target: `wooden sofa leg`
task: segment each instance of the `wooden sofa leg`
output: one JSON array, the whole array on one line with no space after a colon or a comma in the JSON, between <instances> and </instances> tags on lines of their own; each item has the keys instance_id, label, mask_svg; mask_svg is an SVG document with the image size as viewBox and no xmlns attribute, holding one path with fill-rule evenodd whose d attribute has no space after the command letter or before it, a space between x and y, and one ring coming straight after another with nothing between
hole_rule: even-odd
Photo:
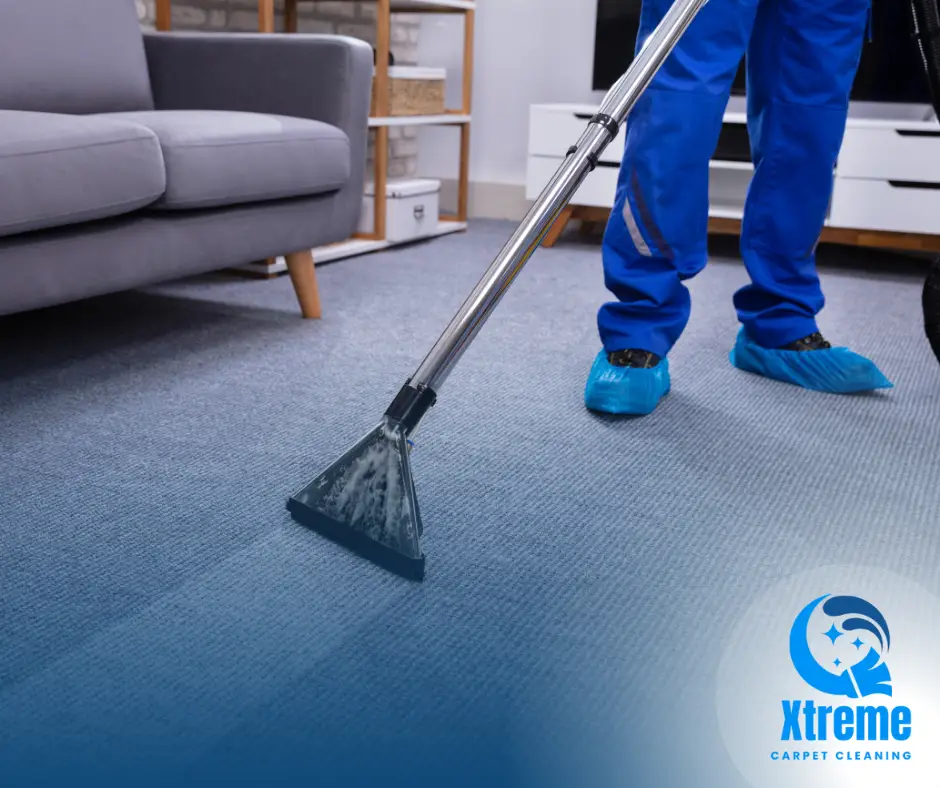
<instances>
[{"instance_id":1,"label":"wooden sofa leg","mask_svg":"<svg viewBox=\"0 0 940 788\"><path fill-rule=\"evenodd\" d=\"M304 319L320 319L322 314L314 263L313 256L310 250L285 255L286 264Z\"/></svg>"}]
</instances>

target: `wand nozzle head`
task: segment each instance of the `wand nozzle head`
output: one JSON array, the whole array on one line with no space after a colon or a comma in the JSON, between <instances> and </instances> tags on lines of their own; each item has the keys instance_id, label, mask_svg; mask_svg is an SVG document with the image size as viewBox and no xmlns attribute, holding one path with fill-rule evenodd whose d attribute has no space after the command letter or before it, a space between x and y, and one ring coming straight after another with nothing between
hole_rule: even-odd
<instances>
[{"instance_id":1,"label":"wand nozzle head","mask_svg":"<svg viewBox=\"0 0 940 788\"><path fill-rule=\"evenodd\" d=\"M406 384L391 405L380 423L287 501L287 508L295 520L380 566L409 579L419 581L424 579L425 558L419 545L423 530L410 464L410 445L408 437L435 399L434 393L427 389L413 388Z\"/></svg>"}]
</instances>

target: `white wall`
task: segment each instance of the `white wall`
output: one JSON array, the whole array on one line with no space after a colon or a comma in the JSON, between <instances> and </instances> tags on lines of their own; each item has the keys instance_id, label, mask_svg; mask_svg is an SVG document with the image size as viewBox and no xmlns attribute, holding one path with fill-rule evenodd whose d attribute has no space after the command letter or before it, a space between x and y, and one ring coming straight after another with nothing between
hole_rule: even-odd
<instances>
[{"instance_id":1,"label":"white wall","mask_svg":"<svg viewBox=\"0 0 940 788\"><path fill-rule=\"evenodd\" d=\"M524 194L529 106L534 103L555 102L598 102L602 95L591 90L596 6L594 0L478 0L474 49L473 118L471 133L471 180L476 186L494 184L515 187L516 194ZM448 104L458 107L462 80L463 25L459 18L427 15L423 18L417 57L422 65L444 66L448 71ZM420 138L419 168L420 174L449 180L457 175L458 135L454 129L423 129ZM471 211L478 215L487 215L485 207L471 203Z\"/></svg>"}]
</instances>

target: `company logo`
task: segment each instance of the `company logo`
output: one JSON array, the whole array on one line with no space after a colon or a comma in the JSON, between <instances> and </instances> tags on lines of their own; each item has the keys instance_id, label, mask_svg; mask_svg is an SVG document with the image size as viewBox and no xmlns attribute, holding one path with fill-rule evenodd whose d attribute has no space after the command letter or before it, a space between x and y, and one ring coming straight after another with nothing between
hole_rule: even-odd
<instances>
[{"instance_id":1,"label":"company logo","mask_svg":"<svg viewBox=\"0 0 940 788\"><path fill-rule=\"evenodd\" d=\"M892 696L892 678L885 657L890 647L890 631L884 616L873 604L857 596L835 596L827 594L819 597L805 606L796 617L790 629L789 647L792 664L802 680L811 688L826 695L858 699L879 695ZM832 737L839 741L864 741L907 740L911 733L911 711L907 706L867 705L827 705L808 700L782 700L783 724L781 740L825 742ZM900 752L887 758L904 758Z\"/></svg>"},{"instance_id":2,"label":"company logo","mask_svg":"<svg viewBox=\"0 0 940 788\"><path fill-rule=\"evenodd\" d=\"M716 678L715 701L721 735L731 759L748 784L756 788L861 788L896 785L906 788L940 788L940 673L935 666L940 647L940 597L914 580L874 565L831 564L789 574L751 597L728 636Z\"/></svg>"},{"instance_id":3,"label":"company logo","mask_svg":"<svg viewBox=\"0 0 940 788\"><path fill-rule=\"evenodd\" d=\"M884 616L872 603L855 596L838 596L824 595L806 605L793 622L790 633L790 657L799 675L810 687L825 694L859 698L880 694L892 696L891 676L885 658L890 646L890 632ZM818 624L824 622L830 625L822 632Z\"/></svg>"}]
</instances>

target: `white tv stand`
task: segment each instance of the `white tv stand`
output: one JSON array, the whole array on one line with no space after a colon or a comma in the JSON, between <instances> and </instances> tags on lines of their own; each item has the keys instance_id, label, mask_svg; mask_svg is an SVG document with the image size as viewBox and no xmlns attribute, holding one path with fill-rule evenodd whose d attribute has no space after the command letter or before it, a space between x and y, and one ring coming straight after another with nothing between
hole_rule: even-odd
<instances>
[{"instance_id":1,"label":"white tv stand","mask_svg":"<svg viewBox=\"0 0 940 788\"><path fill-rule=\"evenodd\" d=\"M940 127L931 110L920 106L854 105L834 175L834 189L822 241L876 247L923 251L940 251ZM722 139L710 164L710 232L738 234L752 171L743 101L734 97L725 115ZM574 104L541 104L530 107L526 198L535 200L561 164L569 147L576 141L598 106ZM589 174L569 205L542 243L551 247L572 218L592 222L605 222L613 203L624 138L623 130L603 154L597 168Z\"/></svg>"}]
</instances>

